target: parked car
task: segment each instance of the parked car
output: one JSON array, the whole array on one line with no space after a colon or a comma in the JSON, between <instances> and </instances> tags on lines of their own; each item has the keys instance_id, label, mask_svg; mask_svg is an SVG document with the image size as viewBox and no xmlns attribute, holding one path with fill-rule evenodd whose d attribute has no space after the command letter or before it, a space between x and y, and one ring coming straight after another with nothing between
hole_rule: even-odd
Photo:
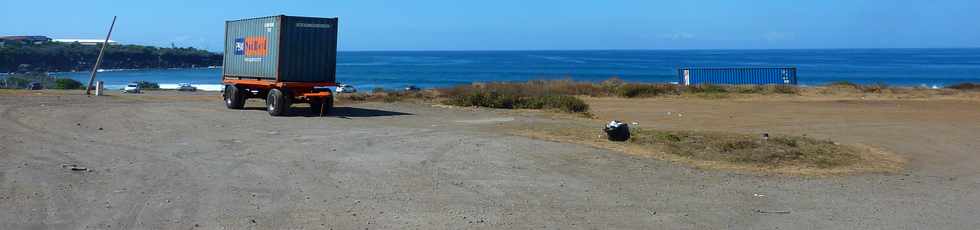
<instances>
[{"instance_id":1,"label":"parked car","mask_svg":"<svg viewBox=\"0 0 980 230\"><path fill-rule=\"evenodd\" d=\"M196 91L197 89L197 88L188 83L179 83L178 86L177 90L180 91Z\"/></svg>"},{"instance_id":2,"label":"parked car","mask_svg":"<svg viewBox=\"0 0 980 230\"><path fill-rule=\"evenodd\" d=\"M40 83L36 82L32 82L27 85L26 89L31 90L39 90L43 89L43 87Z\"/></svg>"},{"instance_id":3,"label":"parked car","mask_svg":"<svg viewBox=\"0 0 980 230\"><path fill-rule=\"evenodd\" d=\"M408 85L410 86L406 86L404 90L410 92L414 92L419 91L422 89L418 87L417 87L414 85Z\"/></svg>"},{"instance_id":4,"label":"parked car","mask_svg":"<svg viewBox=\"0 0 980 230\"><path fill-rule=\"evenodd\" d=\"M345 84L341 84L337 86L336 93L355 93L358 91L353 86Z\"/></svg>"},{"instance_id":5,"label":"parked car","mask_svg":"<svg viewBox=\"0 0 980 230\"><path fill-rule=\"evenodd\" d=\"M135 93L137 94L142 93L142 89L140 85L137 83L130 83L124 87L121 91L123 93Z\"/></svg>"}]
</instances>

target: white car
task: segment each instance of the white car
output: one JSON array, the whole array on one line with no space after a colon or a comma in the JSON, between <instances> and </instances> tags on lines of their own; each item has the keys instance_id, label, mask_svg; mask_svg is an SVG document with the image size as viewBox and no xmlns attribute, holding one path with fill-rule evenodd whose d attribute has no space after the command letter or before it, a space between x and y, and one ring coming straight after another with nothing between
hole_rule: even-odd
<instances>
[{"instance_id":1,"label":"white car","mask_svg":"<svg viewBox=\"0 0 980 230\"><path fill-rule=\"evenodd\" d=\"M356 88L353 87L353 86L345 84L341 84L337 86L336 93L353 93L357 92Z\"/></svg>"},{"instance_id":2,"label":"white car","mask_svg":"<svg viewBox=\"0 0 980 230\"><path fill-rule=\"evenodd\" d=\"M177 90L180 91L196 91L197 89L197 88L188 83L179 83L178 86Z\"/></svg>"},{"instance_id":3,"label":"white car","mask_svg":"<svg viewBox=\"0 0 980 230\"><path fill-rule=\"evenodd\" d=\"M137 94L142 93L141 87L139 84L135 83L130 83L124 87L121 91L123 93L135 93Z\"/></svg>"}]
</instances>

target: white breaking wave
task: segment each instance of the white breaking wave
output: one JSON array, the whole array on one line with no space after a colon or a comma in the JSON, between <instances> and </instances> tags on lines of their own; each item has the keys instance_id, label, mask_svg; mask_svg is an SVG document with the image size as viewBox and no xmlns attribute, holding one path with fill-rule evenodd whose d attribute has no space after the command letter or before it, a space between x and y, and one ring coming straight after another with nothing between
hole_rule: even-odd
<instances>
[{"instance_id":1,"label":"white breaking wave","mask_svg":"<svg viewBox=\"0 0 980 230\"><path fill-rule=\"evenodd\" d=\"M222 90L224 86L220 84L190 84L193 86L197 88L197 90L206 91L220 91ZM179 87L178 84L159 84L160 88L163 89L176 89Z\"/></svg>"}]
</instances>

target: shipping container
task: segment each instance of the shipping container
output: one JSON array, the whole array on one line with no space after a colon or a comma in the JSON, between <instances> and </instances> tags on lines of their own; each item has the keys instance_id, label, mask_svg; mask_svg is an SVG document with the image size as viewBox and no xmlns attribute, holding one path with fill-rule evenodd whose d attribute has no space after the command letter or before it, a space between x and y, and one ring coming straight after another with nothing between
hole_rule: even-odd
<instances>
[{"instance_id":1,"label":"shipping container","mask_svg":"<svg viewBox=\"0 0 980 230\"><path fill-rule=\"evenodd\" d=\"M338 18L319 18L288 16L281 15L276 16L230 21L226 21L226 37L223 70L224 78L241 79L268 79L284 82L335 82L336 57Z\"/></svg>"},{"instance_id":2,"label":"shipping container","mask_svg":"<svg viewBox=\"0 0 980 230\"><path fill-rule=\"evenodd\" d=\"M684 85L717 84L742 85L767 85L771 84L784 85L797 85L797 69L794 67L745 67L723 68L701 68L682 68L678 69L679 84Z\"/></svg>"},{"instance_id":3,"label":"shipping container","mask_svg":"<svg viewBox=\"0 0 980 230\"><path fill-rule=\"evenodd\" d=\"M290 105L294 103L309 103L311 111L322 114L330 112L333 102L333 93L329 87L336 87L336 57L338 26L338 18L325 18L301 17L280 15L274 16L230 21L226 21L225 33L226 37L222 76L224 87L223 98L228 108L235 109L244 109L245 100L252 98L265 98L269 114L279 116L287 114Z\"/></svg>"}]
</instances>

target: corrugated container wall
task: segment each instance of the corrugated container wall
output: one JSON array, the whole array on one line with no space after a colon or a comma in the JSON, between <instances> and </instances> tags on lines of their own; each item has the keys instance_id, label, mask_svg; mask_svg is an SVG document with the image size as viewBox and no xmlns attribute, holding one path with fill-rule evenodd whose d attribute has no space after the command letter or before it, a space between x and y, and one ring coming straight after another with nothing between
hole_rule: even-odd
<instances>
[{"instance_id":1,"label":"corrugated container wall","mask_svg":"<svg viewBox=\"0 0 980 230\"><path fill-rule=\"evenodd\" d=\"M268 79L283 82L335 82L337 35L337 18L320 18L284 16L267 17L234 21L228 21L226 27L226 37L224 67L224 78Z\"/></svg>"},{"instance_id":2,"label":"corrugated container wall","mask_svg":"<svg viewBox=\"0 0 980 230\"><path fill-rule=\"evenodd\" d=\"M277 78L277 72L279 61L279 51L278 46L280 38L280 16L258 18L230 21L226 22L226 37L223 70L223 76L231 78L254 78L274 80Z\"/></svg>"},{"instance_id":3,"label":"corrugated container wall","mask_svg":"<svg viewBox=\"0 0 980 230\"><path fill-rule=\"evenodd\" d=\"M733 85L748 84L760 85L773 84L786 84L797 85L797 69L793 67L766 67L764 68L684 68L678 69L679 84L684 85L715 84L729 84Z\"/></svg>"}]
</instances>

